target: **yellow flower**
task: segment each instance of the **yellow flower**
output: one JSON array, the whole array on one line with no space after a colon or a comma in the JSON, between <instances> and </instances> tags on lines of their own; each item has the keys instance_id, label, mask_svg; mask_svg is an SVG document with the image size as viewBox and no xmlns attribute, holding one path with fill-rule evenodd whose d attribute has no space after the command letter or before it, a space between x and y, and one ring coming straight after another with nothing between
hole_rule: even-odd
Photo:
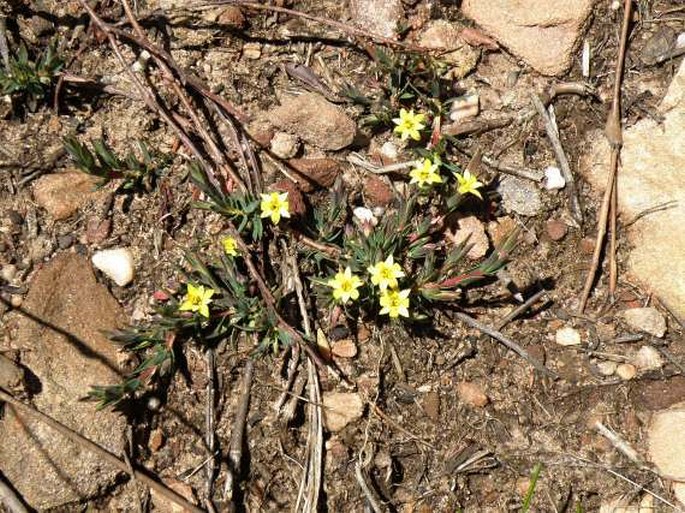
<instances>
[{"instance_id":1,"label":"yellow flower","mask_svg":"<svg viewBox=\"0 0 685 513\"><path fill-rule=\"evenodd\" d=\"M478 178L467 170L463 175L459 174L456 175L459 184L458 188L458 192L464 195L470 193L476 196L482 200L483 199L481 193L477 189L483 186L484 184L478 181Z\"/></svg>"},{"instance_id":2,"label":"yellow flower","mask_svg":"<svg viewBox=\"0 0 685 513\"><path fill-rule=\"evenodd\" d=\"M395 288L399 285L397 279L405 275L399 264L395 263L394 262L392 254L384 261L379 262L367 269L371 276L371 280L372 284L377 285L381 290L385 290L388 288Z\"/></svg>"},{"instance_id":3,"label":"yellow flower","mask_svg":"<svg viewBox=\"0 0 685 513\"><path fill-rule=\"evenodd\" d=\"M438 165L433 163L430 159L424 159L423 163L410 171L409 175L411 178L411 183L417 183L420 188L427 184L434 184L443 182L442 178L438 172Z\"/></svg>"},{"instance_id":4,"label":"yellow flower","mask_svg":"<svg viewBox=\"0 0 685 513\"><path fill-rule=\"evenodd\" d=\"M198 312L203 316L209 318L209 310L208 306L215 291L210 288L206 288L201 285L197 286L197 287L190 283L187 286L187 292L182 303L179 308L180 311L187 311Z\"/></svg>"},{"instance_id":5,"label":"yellow flower","mask_svg":"<svg viewBox=\"0 0 685 513\"><path fill-rule=\"evenodd\" d=\"M229 236L230 237L225 237L222 241L223 248L226 255L233 257L238 257L237 246L237 242L234 238Z\"/></svg>"},{"instance_id":6,"label":"yellow flower","mask_svg":"<svg viewBox=\"0 0 685 513\"><path fill-rule=\"evenodd\" d=\"M278 224L282 216L286 218L290 217L289 209L288 194L287 192L282 193L274 192L266 194L261 194L261 218L269 217L274 224Z\"/></svg>"},{"instance_id":7,"label":"yellow flower","mask_svg":"<svg viewBox=\"0 0 685 513\"><path fill-rule=\"evenodd\" d=\"M405 140L409 137L417 141L421 138L419 131L424 128L425 115L421 113L415 114L413 110L407 111L406 109L402 108L399 113L399 118L395 118L391 121L397 125L394 129L394 132L399 134L402 140Z\"/></svg>"},{"instance_id":8,"label":"yellow flower","mask_svg":"<svg viewBox=\"0 0 685 513\"><path fill-rule=\"evenodd\" d=\"M387 314L391 318L396 318L400 316L409 317L409 312L408 310L410 301L409 300L410 289L399 291L395 289L388 289L383 292L380 297L380 304L382 308L379 313L382 315Z\"/></svg>"},{"instance_id":9,"label":"yellow flower","mask_svg":"<svg viewBox=\"0 0 685 513\"><path fill-rule=\"evenodd\" d=\"M359 292L357 289L362 286L363 282L360 278L352 274L350 267L347 267L344 272L338 272L335 277L329 280L327 284L328 286L333 288L333 296L335 300L340 300L343 304L350 300L356 300L359 296Z\"/></svg>"}]
</instances>

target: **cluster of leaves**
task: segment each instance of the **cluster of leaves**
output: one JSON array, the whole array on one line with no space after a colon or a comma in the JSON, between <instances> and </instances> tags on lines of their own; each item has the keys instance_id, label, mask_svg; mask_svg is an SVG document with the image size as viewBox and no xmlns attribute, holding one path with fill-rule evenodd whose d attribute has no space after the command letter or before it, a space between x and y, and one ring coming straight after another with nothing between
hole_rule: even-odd
<instances>
[{"instance_id":1,"label":"cluster of leaves","mask_svg":"<svg viewBox=\"0 0 685 513\"><path fill-rule=\"evenodd\" d=\"M376 94L371 96L363 94L359 89L350 85L341 92L355 103L364 106L368 114L362 119L362 123L371 126L388 126L399 105L420 101L430 104L434 110L441 110L440 98L444 97L451 83L443 79L447 68L442 61L425 52L394 52L376 46L373 52L375 57L376 73L380 78Z\"/></svg>"},{"instance_id":2,"label":"cluster of leaves","mask_svg":"<svg viewBox=\"0 0 685 513\"><path fill-rule=\"evenodd\" d=\"M31 60L26 46L21 43L15 55L10 56L6 69L0 69L0 89L3 94L9 94L20 103L24 103L31 112L35 111L39 102L43 100L49 91L55 76L62 68L63 62L56 52L54 45L50 45L40 56L36 61Z\"/></svg>"},{"instance_id":3,"label":"cluster of leaves","mask_svg":"<svg viewBox=\"0 0 685 513\"><path fill-rule=\"evenodd\" d=\"M117 155L111 147L102 139L98 139L91 142L91 149L84 143L79 142L73 135L64 139L64 147L78 168L84 172L100 178L99 186L103 186L113 180L122 179L120 189L126 191L134 191L151 190L160 171L170 163L170 157L149 150L148 146L142 141L137 141L137 151L130 151L123 157Z\"/></svg>"}]
</instances>

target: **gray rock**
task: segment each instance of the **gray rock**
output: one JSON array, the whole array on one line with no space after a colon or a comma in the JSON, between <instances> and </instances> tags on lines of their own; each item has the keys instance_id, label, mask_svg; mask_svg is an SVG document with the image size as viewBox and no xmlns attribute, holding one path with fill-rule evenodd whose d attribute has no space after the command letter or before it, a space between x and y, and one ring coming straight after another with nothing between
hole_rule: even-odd
<instances>
[{"instance_id":1,"label":"gray rock","mask_svg":"<svg viewBox=\"0 0 685 513\"><path fill-rule=\"evenodd\" d=\"M121 309L105 288L97 283L86 258L74 254L60 254L36 273L24 304L27 311L44 322L40 323L23 316L18 323L15 346L22 351L22 363L36 376L41 388L34 397L34 406L117 455L124 450L124 417L107 410L97 412L95 403L82 400L92 385L118 382L115 346L102 334L121 325L123 320ZM5 417L0 423L0 439L13 442L0 444L0 459L3 473L34 509L42 510L95 496L112 484L118 472L102 462L99 456L71 442L41 422L7 409Z\"/></svg>"},{"instance_id":2,"label":"gray rock","mask_svg":"<svg viewBox=\"0 0 685 513\"><path fill-rule=\"evenodd\" d=\"M659 114L663 115L663 123L658 123L651 118L644 119L624 131L621 155L621 170L618 176L618 199L620 212L624 219L632 219L647 208L673 201L675 206L643 217L631 226L627 234L632 249L628 261L628 272L649 289L681 316L685 316L685 232L682 223L685 218L685 181L682 176L685 165L685 153L683 149L683 134L685 130L685 61L681 61L680 67L659 107ZM590 151L583 156L580 168L592 185L601 191L605 187L610 152L606 138L600 133L593 133L588 136Z\"/></svg>"},{"instance_id":3,"label":"gray rock","mask_svg":"<svg viewBox=\"0 0 685 513\"><path fill-rule=\"evenodd\" d=\"M540 193L536 185L529 181L510 176L507 176L502 180L497 189L500 194L501 194L504 208L508 211L517 213L526 216L533 216L538 214L542 207Z\"/></svg>"},{"instance_id":4,"label":"gray rock","mask_svg":"<svg viewBox=\"0 0 685 513\"><path fill-rule=\"evenodd\" d=\"M275 126L298 136L305 141L320 148L330 150L339 150L351 144L356 134L356 124L341 108L329 102L320 95L312 93L305 93L297 96L288 96L284 98L282 104L271 112L269 118Z\"/></svg>"},{"instance_id":5,"label":"gray rock","mask_svg":"<svg viewBox=\"0 0 685 513\"><path fill-rule=\"evenodd\" d=\"M487 32L542 74L549 75L557 75L566 71L572 62L573 52L581 34L581 30L592 10L594 0L548 0L544 2L537 1L491 0L463 0L462 12L477 23Z\"/></svg>"},{"instance_id":6,"label":"gray rock","mask_svg":"<svg viewBox=\"0 0 685 513\"><path fill-rule=\"evenodd\" d=\"M647 307L645 308L634 308L624 311L621 315L628 325L636 329L648 333L657 337L663 337L666 332L667 327L665 318L656 308Z\"/></svg>"},{"instance_id":7,"label":"gray rock","mask_svg":"<svg viewBox=\"0 0 685 513\"><path fill-rule=\"evenodd\" d=\"M400 22L404 17L404 12L401 0L350 0L350 13L356 25L375 34L390 38L396 36Z\"/></svg>"}]
</instances>

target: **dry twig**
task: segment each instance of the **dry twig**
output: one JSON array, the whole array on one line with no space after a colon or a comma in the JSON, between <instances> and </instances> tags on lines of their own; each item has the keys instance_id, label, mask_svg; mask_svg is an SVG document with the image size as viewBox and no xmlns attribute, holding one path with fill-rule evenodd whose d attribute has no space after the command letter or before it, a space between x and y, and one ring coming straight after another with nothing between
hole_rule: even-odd
<instances>
[{"instance_id":1,"label":"dry twig","mask_svg":"<svg viewBox=\"0 0 685 513\"><path fill-rule=\"evenodd\" d=\"M243 444L247 416L249 409L249 403L254 371L254 362L252 358L248 358L246 362L241 390L241 394L232 430L228 458L228 470L224 490L224 498L234 504L236 487L241 465Z\"/></svg>"},{"instance_id":2,"label":"dry twig","mask_svg":"<svg viewBox=\"0 0 685 513\"><path fill-rule=\"evenodd\" d=\"M572 216L578 227L582 227L583 219L582 209L579 198L575 180L567 158L559 137L558 126L548 113L540 98L536 94L532 94L531 98L534 106L543 121L547 135L549 139L555 154L557 162L566 183L566 187L569 199L569 204Z\"/></svg>"},{"instance_id":3,"label":"dry twig","mask_svg":"<svg viewBox=\"0 0 685 513\"><path fill-rule=\"evenodd\" d=\"M481 331L483 333L495 339L527 361L538 371L554 379L558 378L557 374L547 368L538 360L532 356L523 348L520 345L504 336L502 333L477 321L463 312L454 311L449 313L466 324Z\"/></svg>"},{"instance_id":4,"label":"dry twig","mask_svg":"<svg viewBox=\"0 0 685 513\"><path fill-rule=\"evenodd\" d=\"M3 478L2 474L0 472L0 504L4 505L8 509L9 513L28 513L28 510L25 506L22 500L15 492L10 485L7 484Z\"/></svg>"},{"instance_id":5,"label":"dry twig","mask_svg":"<svg viewBox=\"0 0 685 513\"><path fill-rule=\"evenodd\" d=\"M323 460L323 430L322 405L320 386L316 368L311 359L308 361L309 425L309 432L306 449L307 459L307 465L301 481L295 510L314 513L318 511L318 500L321 492ZM312 336L312 328L306 306L304 294L304 287L300 276L296 253L291 251L288 258L292 274L305 334L308 338Z\"/></svg>"},{"instance_id":6,"label":"dry twig","mask_svg":"<svg viewBox=\"0 0 685 513\"><path fill-rule=\"evenodd\" d=\"M495 329L500 330L510 322L526 311L538 301L542 296L546 295L547 291L543 289L539 291L529 298L523 303L513 310L498 322Z\"/></svg>"},{"instance_id":7,"label":"dry twig","mask_svg":"<svg viewBox=\"0 0 685 513\"><path fill-rule=\"evenodd\" d=\"M606 123L605 132L611 146L611 156L605 191L598 221L597 233L591 266L581 296L578 308L579 313L584 312L599 267L601 254L609 218L609 210L613 211L611 226L613 230L611 234L612 241L609 254L609 265L611 273L609 288L612 297L616 284L615 242L616 238L616 178L620 153L623 142L620 118L621 87L632 5L631 0L625 0L623 24L614 80L614 89L611 109Z\"/></svg>"}]
</instances>

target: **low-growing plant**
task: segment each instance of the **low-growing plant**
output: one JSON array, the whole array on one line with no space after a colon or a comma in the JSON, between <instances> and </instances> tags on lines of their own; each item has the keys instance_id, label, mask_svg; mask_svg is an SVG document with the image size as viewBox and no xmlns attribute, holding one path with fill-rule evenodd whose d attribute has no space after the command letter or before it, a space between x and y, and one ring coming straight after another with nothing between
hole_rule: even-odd
<instances>
[{"instance_id":1,"label":"low-growing plant","mask_svg":"<svg viewBox=\"0 0 685 513\"><path fill-rule=\"evenodd\" d=\"M84 143L79 142L73 135L63 139L64 147L73 160L75 165L83 172L100 178L98 186L103 186L113 180L121 179L120 189L126 191L133 191L150 190L161 169L167 166L170 161L170 157L149 150L148 145L141 141L137 141L137 152L131 150L123 157L117 155L111 147L102 139L98 139L91 142L91 149Z\"/></svg>"},{"instance_id":2,"label":"low-growing plant","mask_svg":"<svg viewBox=\"0 0 685 513\"><path fill-rule=\"evenodd\" d=\"M35 61L31 60L26 46L21 44L14 55L10 55L7 67L0 70L0 89L2 93L10 95L19 103L25 103L29 111L34 112L37 108L39 102L43 100L50 90L54 77L62 69L63 61L56 52L54 45L50 45Z\"/></svg>"},{"instance_id":3,"label":"low-growing plant","mask_svg":"<svg viewBox=\"0 0 685 513\"><path fill-rule=\"evenodd\" d=\"M311 304L311 316L322 319L337 312L350 318L381 323L431 323L440 308L460 302L464 288L473 286L496 274L507 262L516 242L515 232L480 262L473 264L465 258L472 246L467 239L457 243L445 233L451 219L467 204L482 201L484 184L469 170L463 171L448 155L449 140L433 133L421 148L431 122L440 115L442 92L431 85L441 76L437 68L424 69L414 58L390 65L390 81L383 97L397 102L387 120L400 142L413 142L405 148L413 158L406 185L382 213L350 204L350 197L339 179L325 201L318 201L304 214L304 205L292 208L299 200L283 190L274 189L259 193L229 190L223 181L198 164L191 164L188 175L202 195L194 206L220 214L224 218L225 233L215 238L201 240L195 253L188 253L184 289L162 292L162 304L149 324L113 336L129 350L144 353L142 362L121 385L94 388L92 395L103 405L116 403L173 369L175 349L189 340L211 347L222 340L236 341L240 336L250 336L254 355L276 352L294 342L315 346L299 328L302 321L292 294L283 286L292 271L278 263L279 241L288 241L299 250L298 270L316 300ZM85 167L93 169L95 156L74 144ZM106 174L117 168L100 155L96 146L95 153ZM411 64L408 77L395 68Z\"/></svg>"}]
</instances>

